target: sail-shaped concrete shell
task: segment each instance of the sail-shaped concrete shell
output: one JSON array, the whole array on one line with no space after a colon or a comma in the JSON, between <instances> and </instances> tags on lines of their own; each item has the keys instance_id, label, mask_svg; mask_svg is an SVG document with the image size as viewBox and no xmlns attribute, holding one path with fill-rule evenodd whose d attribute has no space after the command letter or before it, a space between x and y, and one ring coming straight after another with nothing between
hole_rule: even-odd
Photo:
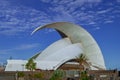
<instances>
[{"instance_id":1,"label":"sail-shaped concrete shell","mask_svg":"<svg viewBox=\"0 0 120 80\"><path fill-rule=\"evenodd\" d=\"M38 69L45 70L55 70L61 66L61 65L70 60L76 58L76 56L77 56L82 53L83 53L81 44L79 43L72 44L69 38L64 38L62 39L61 39L53 43L44 50L43 50L39 56L35 59L34 60L36 64L36 68ZM6 65L6 67L5 71L27 71L27 68L26 70L25 66L28 61L26 60L10 60L6 61L9 63Z\"/></svg>"},{"instance_id":2,"label":"sail-shaped concrete shell","mask_svg":"<svg viewBox=\"0 0 120 80\"><path fill-rule=\"evenodd\" d=\"M65 38L60 40L59 40L55 42L49 46L44 50L42 52L36 59L37 60L45 60L45 58L50 56L54 54L56 52L72 44L69 38Z\"/></svg>"},{"instance_id":3,"label":"sail-shaped concrete shell","mask_svg":"<svg viewBox=\"0 0 120 80\"><path fill-rule=\"evenodd\" d=\"M64 38L66 39L57 40L59 41L55 42L49 46L48 47L48 48L43 51L35 60L37 63L37 67L38 69L47 70L45 69L50 70L55 70L61 66L63 64L68 61L72 59L75 59L76 57L77 56L82 53L83 53L81 46L81 44L79 43L71 44L68 39L69 38ZM67 42L67 46L66 44ZM58 46L55 46L56 45Z\"/></svg>"},{"instance_id":4,"label":"sail-shaped concrete shell","mask_svg":"<svg viewBox=\"0 0 120 80\"><path fill-rule=\"evenodd\" d=\"M70 39L72 44L75 44L80 43L82 47L81 48L83 52L83 54L85 54L89 61L89 63L90 61L93 68L94 66L97 67L101 69L106 69L104 62L103 56L101 51L98 45L91 35L84 29L80 26L70 23L66 22L57 22L55 23L50 24L40 27L36 28L33 32L32 34L39 30L43 29L44 28L53 28L60 32L62 32L62 34L64 34ZM45 51L44 52L40 54L36 60L41 60L40 57L44 57L41 59L45 60L47 59L48 59L47 57L46 59L45 58L45 56L42 56ZM44 53L48 55L47 56L51 56L51 57L49 57L49 60L51 58L53 57L54 58L54 56L51 55L53 54L51 53ZM65 55L63 56L70 56L67 54ZM60 54L55 53L58 55ZM73 55L75 56L77 55L74 55L74 52ZM66 45L68 45L67 43ZM51 47L50 49L52 49Z\"/></svg>"}]
</instances>

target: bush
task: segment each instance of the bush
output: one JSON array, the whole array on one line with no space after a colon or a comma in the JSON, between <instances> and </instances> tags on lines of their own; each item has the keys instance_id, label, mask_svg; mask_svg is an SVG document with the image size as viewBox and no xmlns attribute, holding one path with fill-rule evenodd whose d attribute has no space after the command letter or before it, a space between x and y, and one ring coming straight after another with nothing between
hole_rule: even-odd
<instances>
[{"instance_id":1,"label":"bush","mask_svg":"<svg viewBox=\"0 0 120 80\"><path fill-rule=\"evenodd\" d=\"M84 72L81 72L80 80L89 80L89 79L88 75L86 71L82 71Z\"/></svg>"},{"instance_id":2,"label":"bush","mask_svg":"<svg viewBox=\"0 0 120 80\"><path fill-rule=\"evenodd\" d=\"M64 76L64 72L60 70L55 70L57 71L54 71L50 79L51 80L62 80L63 76Z\"/></svg>"},{"instance_id":3,"label":"bush","mask_svg":"<svg viewBox=\"0 0 120 80\"><path fill-rule=\"evenodd\" d=\"M42 73L35 73L34 75L34 79L35 78L41 79L44 78L44 74Z\"/></svg>"},{"instance_id":4,"label":"bush","mask_svg":"<svg viewBox=\"0 0 120 80\"><path fill-rule=\"evenodd\" d=\"M18 77L24 77L25 76L24 72L18 72Z\"/></svg>"}]
</instances>

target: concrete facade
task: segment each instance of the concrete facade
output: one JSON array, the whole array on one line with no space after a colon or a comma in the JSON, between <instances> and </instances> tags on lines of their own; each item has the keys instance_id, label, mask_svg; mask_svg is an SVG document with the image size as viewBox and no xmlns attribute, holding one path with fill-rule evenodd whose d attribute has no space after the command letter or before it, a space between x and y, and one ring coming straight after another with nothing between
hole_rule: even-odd
<instances>
[{"instance_id":1,"label":"concrete facade","mask_svg":"<svg viewBox=\"0 0 120 80\"><path fill-rule=\"evenodd\" d=\"M58 22L56 23L49 24L41 27L36 28L32 33L32 34L39 30L43 29L44 28L53 28L57 31L58 31L62 38L62 39L59 40L55 42L49 46L44 50L38 56L34 61L37 63L37 67L38 69L47 70L55 70L60 66L66 62L70 60L77 58L75 57L83 53L88 59L90 61L88 61L91 65L91 70L106 69L103 56L101 51L97 43L91 35L84 29L80 26L71 23L65 22ZM11 61L9 60L5 70L8 71L15 70L13 71L20 70L25 70L27 69L23 69L19 66L24 65L25 65L27 61L25 61L21 62L21 64L17 66L15 62L17 62L17 60ZM13 67L8 67L12 64ZM20 67L18 68L13 68L15 67Z\"/></svg>"}]
</instances>

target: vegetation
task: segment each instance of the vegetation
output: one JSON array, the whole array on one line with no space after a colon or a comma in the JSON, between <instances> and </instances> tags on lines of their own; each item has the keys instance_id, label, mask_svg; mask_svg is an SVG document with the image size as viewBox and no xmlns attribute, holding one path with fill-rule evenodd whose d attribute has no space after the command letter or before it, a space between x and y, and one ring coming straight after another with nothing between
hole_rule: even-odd
<instances>
[{"instance_id":1,"label":"vegetation","mask_svg":"<svg viewBox=\"0 0 120 80\"><path fill-rule=\"evenodd\" d=\"M34 76L34 78L41 79L45 78L44 77L44 74L41 72L37 73L35 73Z\"/></svg>"},{"instance_id":2,"label":"vegetation","mask_svg":"<svg viewBox=\"0 0 120 80\"><path fill-rule=\"evenodd\" d=\"M31 71L35 70L36 68L36 64L31 57L28 61L29 62L25 65L26 69L30 70Z\"/></svg>"},{"instance_id":3,"label":"vegetation","mask_svg":"<svg viewBox=\"0 0 120 80\"><path fill-rule=\"evenodd\" d=\"M84 72L81 72L80 80L89 80L89 77L86 71L82 71Z\"/></svg>"},{"instance_id":4,"label":"vegetation","mask_svg":"<svg viewBox=\"0 0 120 80\"><path fill-rule=\"evenodd\" d=\"M57 71L54 71L50 79L51 80L62 80L63 76L64 76L64 72L60 70L55 70Z\"/></svg>"},{"instance_id":5,"label":"vegetation","mask_svg":"<svg viewBox=\"0 0 120 80\"><path fill-rule=\"evenodd\" d=\"M25 76L24 72L18 72L17 75L19 77L24 77Z\"/></svg>"},{"instance_id":6,"label":"vegetation","mask_svg":"<svg viewBox=\"0 0 120 80\"><path fill-rule=\"evenodd\" d=\"M89 80L89 78L85 67L88 66L86 67L90 67L90 63L89 65L87 57L83 54L79 54L81 55L77 56L75 60L77 60L75 61L79 63L80 71L80 80ZM81 69L81 67L82 67L82 68Z\"/></svg>"},{"instance_id":7,"label":"vegetation","mask_svg":"<svg viewBox=\"0 0 120 80\"><path fill-rule=\"evenodd\" d=\"M85 66L85 65L89 66L89 63L86 61L88 61L87 57L83 54L80 54L80 55L76 57L75 61L79 63L80 71L82 66L82 72L84 70Z\"/></svg>"}]
</instances>

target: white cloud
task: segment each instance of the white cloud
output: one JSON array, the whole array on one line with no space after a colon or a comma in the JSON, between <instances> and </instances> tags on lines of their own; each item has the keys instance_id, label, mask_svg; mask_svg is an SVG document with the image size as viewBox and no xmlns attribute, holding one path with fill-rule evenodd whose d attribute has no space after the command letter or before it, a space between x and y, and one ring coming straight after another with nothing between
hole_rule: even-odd
<instances>
[{"instance_id":1,"label":"white cloud","mask_svg":"<svg viewBox=\"0 0 120 80\"><path fill-rule=\"evenodd\" d=\"M120 2L120 0L117 0L117 2Z\"/></svg>"},{"instance_id":2,"label":"white cloud","mask_svg":"<svg viewBox=\"0 0 120 80\"><path fill-rule=\"evenodd\" d=\"M7 54L12 52L13 51L19 51L23 50L21 51L26 50L32 49L40 46L39 45L38 43L33 43L31 44L23 44L12 48L1 50L0 49L0 54Z\"/></svg>"},{"instance_id":3,"label":"white cloud","mask_svg":"<svg viewBox=\"0 0 120 80\"><path fill-rule=\"evenodd\" d=\"M98 6L95 4L99 4L103 1L101 0L74 0L76 1L70 0L40 0L44 3L48 3L51 5L47 6L47 11L45 10L37 10L33 8L29 7L21 6L14 6L14 4L10 4L7 0L1 2L4 4L0 4L0 34L9 35L16 35L22 32L26 32L26 31L30 33L33 30L37 27L43 25L47 24L48 23L62 21L70 22L75 23L82 25L88 25L95 26L101 24L101 23L106 24L111 23L109 22L114 22L114 20L116 17L120 17L120 10L119 5L109 4L104 4L102 3L103 6L99 6L99 9ZM106 8L102 7L104 6L109 6ZM96 7L96 10L93 10L94 7ZM114 7L112 6L114 5ZM53 15L50 15L51 14Z\"/></svg>"},{"instance_id":4,"label":"white cloud","mask_svg":"<svg viewBox=\"0 0 120 80\"><path fill-rule=\"evenodd\" d=\"M6 5L1 5L0 3L1 8L0 9L0 15L1 13L0 18L1 18L0 23L0 34L9 35L15 35L20 32L23 32L27 30L28 31L32 29L32 30L37 26L45 24L46 22L50 22L47 16L47 14L42 11L38 11L34 9L25 7L23 6L13 6L15 5L9 6L12 4L8 4L8 5L6 3L6 1L4 1L4 4L6 4ZM14 8L16 9L13 9Z\"/></svg>"},{"instance_id":5,"label":"white cloud","mask_svg":"<svg viewBox=\"0 0 120 80\"><path fill-rule=\"evenodd\" d=\"M95 22L91 22L88 24L93 24L91 25L97 24Z\"/></svg>"},{"instance_id":6,"label":"white cloud","mask_svg":"<svg viewBox=\"0 0 120 80\"><path fill-rule=\"evenodd\" d=\"M11 4L9 2L5 0L1 0L0 2L0 4L1 2L0 7L7 7L5 6L9 5Z\"/></svg>"},{"instance_id":7,"label":"white cloud","mask_svg":"<svg viewBox=\"0 0 120 80\"><path fill-rule=\"evenodd\" d=\"M51 28L46 28L45 31L45 33L48 33L56 31L55 29Z\"/></svg>"},{"instance_id":8,"label":"white cloud","mask_svg":"<svg viewBox=\"0 0 120 80\"><path fill-rule=\"evenodd\" d=\"M96 13L101 14L102 14L112 11L112 8L107 8L109 9L99 11Z\"/></svg>"},{"instance_id":9,"label":"white cloud","mask_svg":"<svg viewBox=\"0 0 120 80\"><path fill-rule=\"evenodd\" d=\"M46 3L51 3L49 2L53 3L64 4L73 3L77 3L82 4L86 2L90 3L94 3L98 2L96 3L103 1L101 0L40 0Z\"/></svg>"},{"instance_id":10,"label":"white cloud","mask_svg":"<svg viewBox=\"0 0 120 80\"><path fill-rule=\"evenodd\" d=\"M54 4L53 4L53 2L51 2L53 5L55 4L56 5L55 7L52 7L50 8L51 10L56 12L59 14L57 16L55 16L55 18L53 19L58 20L60 21L63 20L63 21L70 21L70 18L72 22L76 23L81 25L82 24L82 25L92 25L92 26L100 25L100 24L105 24L110 22L114 22L114 19L118 16L117 14L119 14L120 12L118 12L119 10L116 9L119 9L119 8L116 8L116 6L118 6L118 5L114 5L113 3L112 5L109 5L109 3L106 4L101 3L103 4L103 6L99 6L99 8L97 8L98 6L97 5L94 5L94 4L96 4L96 3L98 4L102 2L102 0L76 0L76 1L69 1L69 2L68 1L64 1L62 0L60 1L58 0L54 2ZM64 14L64 15L66 14L70 16L65 16L65 18L64 19L62 18ZM91 10L91 8L96 7L96 11L93 10ZM93 7L89 7L88 5L92 5L93 4ZM106 6L106 5L110 7L105 8L103 6ZM115 13L116 10L118 11ZM59 4L59 5L56 5L56 4ZM87 8L90 8L90 9L87 9ZM85 6L86 4L87 6ZM115 16L113 17L113 15ZM114 8L113 5L114 5ZM65 4L67 4L65 5ZM76 10L76 9L78 9ZM105 22L107 22L105 23ZM85 3L85 4L84 4ZM86 3L87 3L87 4ZM83 5L84 4L84 5ZM66 20L67 19L67 20Z\"/></svg>"},{"instance_id":11,"label":"white cloud","mask_svg":"<svg viewBox=\"0 0 120 80\"><path fill-rule=\"evenodd\" d=\"M99 27L94 28L97 30L98 30L101 28Z\"/></svg>"},{"instance_id":12,"label":"white cloud","mask_svg":"<svg viewBox=\"0 0 120 80\"><path fill-rule=\"evenodd\" d=\"M37 43L33 43L35 44L25 44L21 45L16 48L13 49L17 50L22 50L31 49L39 46L39 44Z\"/></svg>"},{"instance_id":13,"label":"white cloud","mask_svg":"<svg viewBox=\"0 0 120 80\"><path fill-rule=\"evenodd\" d=\"M114 21L110 20L107 20L103 23L112 23Z\"/></svg>"}]
</instances>

